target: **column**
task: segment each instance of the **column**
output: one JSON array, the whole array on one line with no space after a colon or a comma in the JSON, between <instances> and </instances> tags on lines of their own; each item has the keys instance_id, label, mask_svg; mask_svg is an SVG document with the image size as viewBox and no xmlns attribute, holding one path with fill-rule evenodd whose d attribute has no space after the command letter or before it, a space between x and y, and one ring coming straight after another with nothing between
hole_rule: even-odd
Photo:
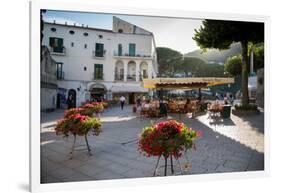
<instances>
[{"instance_id":1,"label":"column","mask_svg":"<svg viewBox=\"0 0 281 193\"><path fill-rule=\"evenodd\" d=\"M124 82L128 81L127 80L128 64L128 62L127 61L123 61L124 65Z\"/></svg>"},{"instance_id":2,"label":"column","mask_svg":"<svg viewBox=\"0 0 281 193\"><path fill-rule=\"evenodd\" d=\"M139 78L140 72L140 61L137 61L136 64L136 82L139 82L140 76Z\"/></svg>"},{"instance_id":3,"label":"column","mask_svg":"<svg viewBox=\"0 0 281 193\"><path fill-rule=\"evenodd\" d=\"M151 61L147 61L148 67L148 78L151 79L152 77L152 65Z\"/></svg>"}]
</instances>

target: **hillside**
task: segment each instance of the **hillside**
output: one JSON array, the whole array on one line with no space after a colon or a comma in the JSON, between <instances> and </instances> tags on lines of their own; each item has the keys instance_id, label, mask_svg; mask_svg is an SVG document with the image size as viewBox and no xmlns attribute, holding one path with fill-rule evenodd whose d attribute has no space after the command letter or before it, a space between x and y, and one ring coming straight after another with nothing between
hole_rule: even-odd
<instances>
[{"instance_id":1,"label":"hillside","mask_svg":"<svg viewBox=\"0 0 281 193\"><path fill-rule=\"evenodd\" d=\"M229 56L231 56L236 55L241 53L241 48L240 43L235 43L230 46L230 49L226 50L219 51L218 49L211 49L206 52L202 53L202 50L196 50L183 55L185 56L183 57L196 57L201 59L207 62L220 63L224 63Z\"/></svg>"}]
</instances>

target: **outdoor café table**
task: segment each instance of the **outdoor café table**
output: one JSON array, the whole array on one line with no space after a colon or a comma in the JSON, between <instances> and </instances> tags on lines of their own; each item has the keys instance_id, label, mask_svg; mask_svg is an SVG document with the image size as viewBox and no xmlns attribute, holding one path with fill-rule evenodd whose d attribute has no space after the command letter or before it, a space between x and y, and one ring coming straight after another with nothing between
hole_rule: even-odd
<instances>
[{"instance_id":1,"label":"outdoor caf\u00e9 table","mask_svg":"<svg viewBox=\"0 0 281 193\"><path fill-rule=\"evenodd\" d=\"M224 105L223 107L223 105L218 103L213 103L215 104L211 104L209 108L209 112L212 114L217 114L222 112L223 110Z\"/></svg>"}]
</instances>

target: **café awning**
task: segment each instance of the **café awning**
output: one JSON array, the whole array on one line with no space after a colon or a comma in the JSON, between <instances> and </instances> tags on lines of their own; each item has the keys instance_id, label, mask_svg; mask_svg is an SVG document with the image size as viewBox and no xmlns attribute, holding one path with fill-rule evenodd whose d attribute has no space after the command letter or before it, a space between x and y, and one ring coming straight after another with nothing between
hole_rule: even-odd
<instances>
[{"instance_id":1,"label":"caf\u00e9 awning","mask_svg":"<svg viewBox=\"0 0 281 193\"><path fill-rule=\"evenodd\" d=\"M186 89L201 88L205 88L211 86L226 84L230 84L234 83L234 78L230 78L222 77L223 78L217 77L191 77L189 78L164 78L144 79L143 82L143 86L144 88L157 89Z\"/></svg>"}]
</instances>

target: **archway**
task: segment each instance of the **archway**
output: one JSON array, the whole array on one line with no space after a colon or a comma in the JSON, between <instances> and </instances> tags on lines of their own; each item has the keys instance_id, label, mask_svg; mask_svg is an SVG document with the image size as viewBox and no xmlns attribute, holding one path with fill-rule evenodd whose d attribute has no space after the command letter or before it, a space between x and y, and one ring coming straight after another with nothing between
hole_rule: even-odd
<instances>
[{"instance_id":1,"label":"archway","mask_svg":"<svg viewBox=\"0 0 281 193\"><path fill-rule=\"evenodd\" d=\"M131 60L131 61L128 62L128 69L127 76L127 80L131 81L135 81L136 79L136 62Z\"/></svg>"},{"instance_id":2,"label":"archway","mask_svg":"<svg viewBox=\"0 0 281 193\"><path fill-rule=\"evenodd\" d=\"M148 64L145 62L141 62L140 67L140 80L145 79L143 78L148 78Z\"/></svg>"},{"instance_id":3,"label":"archway","mask_svg":"<svg viewBox=\"0 0 281 193\"><path fill-rule=\"evenodd\" d=\"M74 89L70 89L68 92L68 97L67 102L69 110L71 108L76 108L76 91Z\"/></svg>"},{"instance_id":4,"label":"archway","mask_svg":"<svg viewBox=\"0 0 281 193\"><path fill-rule=\"evenodd\" d=\"M95 101L100 102L104 100L104 95L105 95L107 91L106 87L102 84L98 83L91 85L89 90L90 90L91 97L91 101Z\"/></svg>"},{"instance_id":5,"label":"archway","mask_svg":"<svg viewBox=\"0 0 281 193\"><path fill-rule=\"evenodd\" d=\"M124 63L122 61L118 60L115 64L115 80L120 81L124 80Z\"/></svg>"}]
</instances>

